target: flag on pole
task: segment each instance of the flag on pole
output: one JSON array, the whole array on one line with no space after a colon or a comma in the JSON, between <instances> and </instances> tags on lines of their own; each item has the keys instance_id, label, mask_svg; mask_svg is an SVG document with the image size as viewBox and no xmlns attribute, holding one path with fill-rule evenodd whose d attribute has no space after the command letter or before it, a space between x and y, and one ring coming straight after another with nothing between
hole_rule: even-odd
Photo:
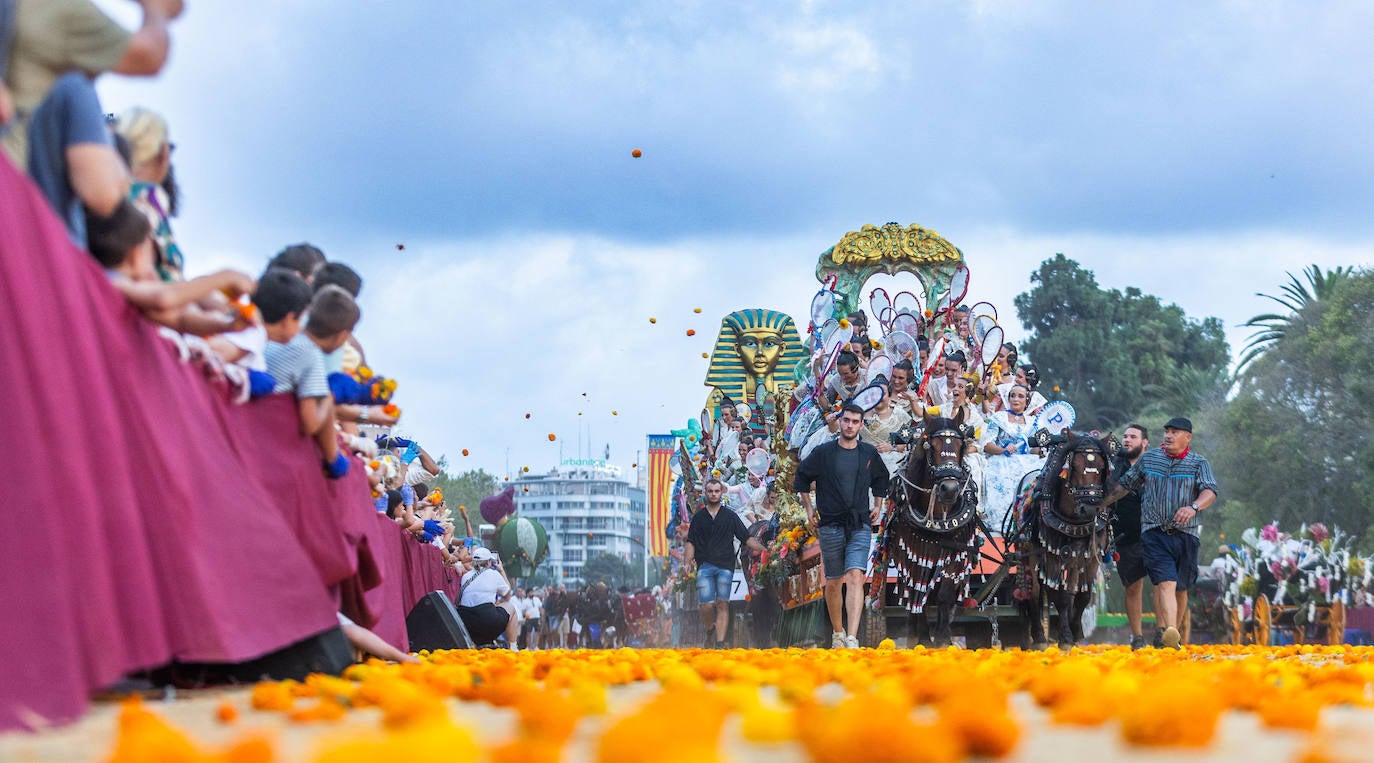
<instances>
[{"instance_id":1,"label":"flag on pole","mask_svg":"<svg viewBox=\"0 0 1374 763\"><path fill-rule=\"evenodd\" d=\"M648 525L647 529L649 552L651 556L665 556L669 553L666 533L671 513L671 491L675 479L670 466L673 455L676 438L670 435L648 435Z\"/></svg>"}]
</instances>

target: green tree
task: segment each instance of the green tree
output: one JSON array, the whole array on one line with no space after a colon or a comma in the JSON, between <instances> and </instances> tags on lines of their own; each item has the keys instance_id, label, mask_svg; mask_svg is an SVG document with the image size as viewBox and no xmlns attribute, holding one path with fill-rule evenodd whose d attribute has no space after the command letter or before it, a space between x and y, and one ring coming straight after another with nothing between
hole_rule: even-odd
<instances>
[{"instance_id":1,"label":"green tree","mask_svg":"<svg viewBox=\"0 0 1374 763\"><path fill-rule=\"evenodd\" d=\"M1320 298L1306 300L1286 320L1283 331L1245 368L1233 399L1224 408L1217 427L1219 442L1213 459L1223 490L1233 496L1243 509L1231 522L1239 528L1278 520L1286 530L1319 520L1365 536L1367 542L1374 533L1369 507L1374 499L1374 415L1369 408L1374 392L1374 320L1374 271L1338 271L1344 273Z\"/></svg>"},{"instance_id":2,"label":"green tree","mask_svg":"<svg viewBox=\"0 0 1374 763\"><path fill-rule=\"evenodd\" d=\"M640 579L627 560L617 555L606 552L602 552L588 559L581 568L581 575L584 583L604 582L614 590L622 585L633 585Z\"/></svg>"},{"instance_id":3,"label":"green tree","mask_svg":"<svg viewBox=\"0 0 1374 763\"><path fill-rule=\"evenodd\" d=\"M1244 369L1257 357L1284 337L1296 319L1314 302L1329 298L1339 282L1353 274L1353 268L1342 266L1326 272L1313 263L1302 271L1308 283L1301 283L1297 277L1288 272L1289 282L1281 287L1281 297L1257 292L1257 295L1276 302L1287 309L1288 313L1268 313L1256 315L1245 322L1243 326L1258 329L1246 344L1238 369Z\"/></svg>"},{"instance_id":4,"label":"green tree","mask_svg":"<svg viewBox=\"0 0 1374 763\"><path fill-rule=\"evenodd\" d=\"M1229 354L1220 320L1212 316L1200 321L1188 317L1178 305L1168 305L1132 286L1123 291L1101 289L1092 272L1059 253L1030 274L1031 290L1016 296L1014 303L1021 321L1030 334L1020 347L1022 357L1038 366L1046 397L1066 399L1075 406L1080 428L1112 428L1124 424L1157 396L1168 398L1172 416L1197 411L1202 400L1220 395Z\"/></svg>"},{"instance_id":5,"label":"green tree","mask_svg":"<svg viewBox=\"0 0 1374 763\"><path fill-rule=\"evenodd\" d=\"M496 476L477 468L454 475L444 470L429 485L430 489L438 488L442 490L448 505L453 509L456 518L459 506L464 507L473 527L474 535L482 522L479 507L482 499L495 494L501 490L501 482ZM460 526L457 532L462 533L465 529ZM440 460L441 465L447 462Z\"/></svg>"}]
</instances>

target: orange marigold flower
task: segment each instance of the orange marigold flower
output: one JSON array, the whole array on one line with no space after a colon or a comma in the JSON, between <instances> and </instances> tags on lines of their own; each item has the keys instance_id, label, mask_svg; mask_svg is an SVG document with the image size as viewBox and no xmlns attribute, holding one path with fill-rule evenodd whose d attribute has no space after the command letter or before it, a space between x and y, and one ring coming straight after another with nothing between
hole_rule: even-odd
<instances>
[{"instance_id":1,"label":"orange marigold flower","mask_svg":"<svg viewBox=\"0 0 1374 763\"><path fill-rule=\"evenodd\" d=\"M295 698L291 688L286 682L263 682L254 686L251 697L251 704L254 709L270 711L288 711L293 707Z\"/></svg>"},{"instance_id":2,"label":"orange marigold flower","mask_svg":"<svg viewBox=\"0 0 1374 763\"><path fill-rule=\"evenodd\" d=\"M230 724L236 721L239 716L239 709L230 700L225 700L216 707L216 717L221 723Z\"/></svg>"},{"instance_id":3,"label":"orange marigold flower","mask_svg":"<svg viewBox=\"0 0 1374 763\"><path fill-rule=\"evenodd\" d=\"M195 761L201 759L201 753L189 737L146 708L141 701L135 699L122 703L114 751L108 759L109 763L140 763L144 761Z\"/></svg>"},{"instance_id":4,"label":"orange marigold flower","mask_svg":"<svg viewBox=\"0 0 1374 763\"><path fill-rule=\"evenodd\" d=\"M326 697L321 699L313 706L298 709L290 713L288 717L291 721L296 722L336 721L342 719L346 713L346 708L333 698Z\"/></svg>"},{"instance_id":5,"label":"orange marigold flower","mask_svg":"<svg viewBox=\"0 0 1374 763\"><path fill-rule=\"evenodd\" d=\"M1166 674L1156 675L1147 692L1143 692L1136 701L1124 702L1120 716L1122 737L1129 743L1140 746L1205 747L1211 743L1223 707L1216 698L1214 685L1201 671L1183 670L1176 668ZM1170 697L1170 702L1148 701L1156 697Z\"/></svg>"}]
</instances>

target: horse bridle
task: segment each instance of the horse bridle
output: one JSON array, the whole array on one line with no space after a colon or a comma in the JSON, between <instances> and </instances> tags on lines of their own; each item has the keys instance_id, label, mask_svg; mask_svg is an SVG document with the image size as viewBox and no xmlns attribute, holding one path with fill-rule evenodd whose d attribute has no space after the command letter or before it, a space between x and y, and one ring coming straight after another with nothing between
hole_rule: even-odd
<instances>
[{"instance_id":1,"label":"horse bridle","mask_svg":"<svg viewBox=\"0 0 1374 763\"><path fill-rule=\"evenodd\" d=\"M947 427L922 437L922 448L927 468L933 479L933 484L929 489L916 484L907 477L904 469L898 470L898 476L904 486L904 494L908 488L928 495L926 513L927 519L931 516L936 503L935 488L940 482L952 479L959 481L958 495L963 496L969 489L971 474L964 465L961 451L966 438L964 434L956 429ZM945 461L939 464L934 463L934 455L930 446L930 440L938 438L953 438L959 441L959 451L955 451L953 461ZM914 512L915 501L906 500L906 509L918 523L924 524Z\"/></svg>"},{"instance_id":2,"label":"horse bridle","mask_svg":"<svg viewBox=\"0 0 1374 763\"><path fill-rule=\"evenodd\" d=\"M1070 464L1077 454L1085 454L1090 465L1100 459L1103 467L1088 466L1083 469L1084 474L1102 474L1102 480L1097 485L1075 486L1068 486L1069 493L1073 498L1077 508L1081 512L1084 507L1089 507L1095 510L1099 509L1105 498L1107 474L1103 473L1103 469L1109 469L1109 463L1100 446L1092 443L1087 443L1082 445L1078 445L1067 452L1066 458Z\"/></svg>"}]
</instances>

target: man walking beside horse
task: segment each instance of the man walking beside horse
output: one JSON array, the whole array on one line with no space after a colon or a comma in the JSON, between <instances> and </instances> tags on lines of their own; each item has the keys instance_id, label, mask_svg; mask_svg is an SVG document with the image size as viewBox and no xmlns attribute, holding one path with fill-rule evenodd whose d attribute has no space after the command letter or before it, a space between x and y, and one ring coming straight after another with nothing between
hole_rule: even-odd
<instances>
[{"instance_id":1,"label":"man walking beside horse","mask_svg":"<svg viewBox=\"0 0 1374 763\"><path fill-rule=\"evenodd\" d=\"M1154 587L1154 603L1158 632L1156 644L1177 649L1181 643L1180 618L1187 608L1188 592L1197 579L1200 514L1216 500L1218 487L1211 466L1205 457L1191 451L1192 423L1185 417L1174 417L1165 424L1162 448L1147 450L1122 477L1111 499L1119 499L1129 490L1139 490L1141 498L1141 545L1146 570Z\"/></svg>"}]
</instances>

